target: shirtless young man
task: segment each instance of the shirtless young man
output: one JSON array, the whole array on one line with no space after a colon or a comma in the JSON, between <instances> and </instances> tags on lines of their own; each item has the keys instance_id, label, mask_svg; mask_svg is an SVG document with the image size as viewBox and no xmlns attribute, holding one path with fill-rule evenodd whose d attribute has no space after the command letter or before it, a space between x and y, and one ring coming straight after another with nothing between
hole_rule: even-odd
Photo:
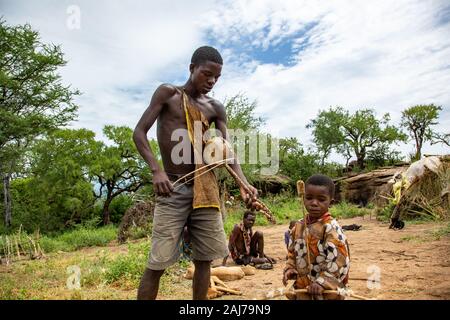
<instances>
[{"instance_id":1,"label":"shirtless young man","mask_svg":"<svg viewBox=\"0 0 450 320\"><path fill-rule=\"evenodd\" d=\"M226 238L220 213L216 207L209 207L193 209L193 185L188 183L174 189L172 183L180 177L196 169L193 161L181 162L172 155L173 148L181 142L172 140L172 133L178 129L184 129L185 134L182 138L182 142L190 144L187 150L192 150L189 158L193 160L193 150L188 134L185 110L183 108L183 91L191 105L201 112L210 124L214 123L216 129L228 140L225 108L219 101L207 96L220 77L223 63L222 57L216 49L205 46L197 49L193 54L189 68L191 76L183 86L164 84L158 87L154 93L149 106L144 113L136 126L133 138L138 150L153 172L153 185L156 196L156 203L153 222L152 247L147 267L142 277L138 291L138 299L155 299L158 293L159 281L165 269L178 260L180 238L187 219L190 217L189 229L193 248L193 257L195 268L193 279L193 299L206 299L210 280L210 266L212 260L223 257L228 254ZM164 168L160 167L148 143L147 134L157 119L157 138ZM241 187L241 195L248 207L254 206L258 191L249 185L243 174L239 164L235 162L231 167L249 187L253 194L248 194Z\"/></svg>"}]
</instances>

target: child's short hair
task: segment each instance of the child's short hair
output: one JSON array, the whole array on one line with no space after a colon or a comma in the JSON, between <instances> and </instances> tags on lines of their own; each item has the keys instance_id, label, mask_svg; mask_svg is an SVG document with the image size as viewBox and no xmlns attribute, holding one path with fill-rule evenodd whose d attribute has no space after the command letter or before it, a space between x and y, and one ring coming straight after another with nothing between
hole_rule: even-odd
<instances>
[{"instance_id":1,"label":"child's short hair","mask_svg":"<svg viewBox=\"0 0 450 320\"><path fill-rule=\"evenodd\" d=\"M246 218L250 215L255 216L256 218L256 214L255 212L250 210L246 210L244 213L243 219L244 217L244 219Z\"/></svg>"},{"instance_id":2,"label":"child's short hair","mask_svg":"<svg viewBox=\"0 0 450 320\"><path fill-rule=\"evenodd\" d=\"M190 62L196 65L209 61L210 61L223 65L223 60L220 54L215 48L208 46L202 46L195 50L193 54Z\"/></svg>"},{"instance_id":3,"label":"child's short hair","mask_svg":"<svg viewBox=\"0 0 450 320\"><path fill-rule=\"evenodd\" d=\"M292 220L291 222L290 220L289 229L292 229L295 225L297 221L296 220Z\"/></svg>"},{"instance_id":4,"label":"child's short hair","mask_svg":"<svg viewBox=\"0 0 450 320\"><path fill-rule=\"evenodd\" d=\"M306 182L305 183L305 187L308 185L323 186L327 187L330 195L333 199L335 191L335 186L332 180L332 179L325 175L319 174L315 174L308 178Z\"/></svg>"}]
</instances>

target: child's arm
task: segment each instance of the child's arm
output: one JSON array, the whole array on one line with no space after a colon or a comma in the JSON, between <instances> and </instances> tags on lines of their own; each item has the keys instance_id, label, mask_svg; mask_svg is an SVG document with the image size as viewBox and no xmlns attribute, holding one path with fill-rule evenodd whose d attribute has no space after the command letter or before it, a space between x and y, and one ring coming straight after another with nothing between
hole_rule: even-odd
<instances>
[{"instance_id":1,"label":"child's arm","mask_svg":"<svg viewBox=\"0 0 450 320\"><path fill-rule=\"evenodd\" d=\"M337 222L335 220L325 225L325 234L324 241L318 247L320 255L315 259L320 264L315 266L319 274L315 282L325 289L330 290L335 290L344 287L348 279L348 273L350 264L348 244L345 236L341 228Z\"/></svg>"},{"instance_id":2,"label":"child's arm","mask_svg":"<svg viewBox=\"0 0 450 320\"><path fill-rule=\"evenodd\" d=\"M291 279L296 279L298 274L296 267L296 263L294 247L295 239L295 234L297 234L297 225L295 225L292 230L290 234L290 239L288 247L288 259L285 266L283 276L283 283L286 287L287 281Z\"/></svg>"}]
</instances>

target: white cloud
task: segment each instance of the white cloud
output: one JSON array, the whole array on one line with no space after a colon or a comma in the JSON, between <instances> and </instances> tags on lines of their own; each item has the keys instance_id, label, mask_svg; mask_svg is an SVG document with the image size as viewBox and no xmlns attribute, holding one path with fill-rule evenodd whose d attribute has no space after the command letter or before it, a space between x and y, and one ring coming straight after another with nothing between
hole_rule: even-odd
<instances>
[{"instance_id":1,"label":"white cloud","mask_svg":"<svg viewBox=\"0 0 450 320\"><path fill-rule=\"evenodd\" d=\"M438 129L445 132L450 126L450 42L449 5L444 1L321 1L274 1L264 0L242 1L133 1L129 2L115 1L0 1L5 20L11 24L28 22L41 33L43 40L61 44L69 63L62 71L64 80L85 93L80 98L80 120L75 126L89 128L99 133L104 124L121 124L133 127L147 105L156 86L163 82L183 83L188 75L188 63L193 50L211 37L218 43L225 60L222 79L218 83L214 93L220 99L242 91L259 102L258 112L267 118L267 131L279 136L296 136L305 144L309 144L310 132L304 127L317 113L331 105L340 105L352 110L363 107L374 107L380 116L387 111L398 124L401 110L413 104L435 103L444 107ZM289 65L263 64L251 59L251 51L235 50L239 46L255 50L265 50L294 37L300 37L294 40L294 48L301 45L305 48L289 58L295 62ZM79 5L81 12L81 30L69 30L66 26L68 16L66 10L69 5ZM426 146L424 151L430 153L450 152L441 146ZM400 148L404 153L411 152L413 148L411 144Z\"/></svg>"},{"instance_id":2,"label":"white cloud","mask_svg":"<svg viewBox=\"0 0 450 320\"><path fill-rule=\"evenodd\" d=\"M201 29L196 25L199 11L213 5L206 1L197 1L190 3L181 1L175 2L162 1L74 1L41 1L37 2L23 1L2 1L1 6L8 24L29 23L40 32L43 42L60 44L69 64L60 70L64 81L81 90L83 94L77 101L80 105L80 121L73 125L77 127L86 127L100 133L104 124L120 124L134 127L150 100L151 96L157 85L183 74L188 75L188 63L193 50L203 43ZM70 5L79 6L81 15L80 29L68 29L66 20L71 17L66 11ZM125 90L133 90L134 96Z\"/></svg>"},{"instance_id":3,"label":"white cloud","mask_svg":"<svg viewBox=\"0 0 450 320\"><path fill-rule=\"evenodd\" d=\"M228 39L228 22L241 31L241 38L248 36L245 32L256 34L263 28L270 30L268 38L284 37L284 32L277 27L281 24L274 17L283 16L283 23L299 27L313 23L317 23L299 42L308 39L308 46L297 55L297 64L287 67L271 64L257 65L249 72L245 69L234 68L217 90L218 97L242 90L259 102L258 110L269 119L267 129L282 136L297 136L305 145L310 142L310 133L304 127L318 112L332 105L340 105L352 111L361 108L374 108L379 116L389 111L394 122L399 123L402 109L415 104L435 103L444 107L437 130L444 131L450 127L449 109L450 103L450 37L450 23L438 24L438 16L445 6L445 2L400 1L354 2L323 2L311 10L309 15L302 15L305 2L299 1L278 4L277 12L273 13L269 3L263 1L245 2L254 14L241 20L239 14L242 7L242 1L220 13L225 19L213 28L225 46ZM423 150L430 153L449 153L449 149L437 145L432 147L428 145ZM412 144L400 146L405 155L413 150Z\"/></svg>"}]
</instances>

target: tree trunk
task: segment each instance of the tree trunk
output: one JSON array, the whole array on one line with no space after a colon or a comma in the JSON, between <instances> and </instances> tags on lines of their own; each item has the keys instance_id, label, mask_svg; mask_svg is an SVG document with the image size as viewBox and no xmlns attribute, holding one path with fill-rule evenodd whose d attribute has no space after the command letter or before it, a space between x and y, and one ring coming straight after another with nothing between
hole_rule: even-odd
<instances>
[{"instance_id":1,"label":"tree trunk","mask_svg":"<svg viewBox=\"0 0 450 320\"><path fill-rule=\"evenodd\" d=\"M4 220L6 228L11 226L11 215L12 205L10 187L10 179L11 175L7 172L3 177L3 181L4 201Z\"/></svg>"},{"instance_id":2,"label":"tree trunk","mask_svg":"<svg viewBox=\"0 0 450 320\"><path fill-rule=\"evenodd\" d=\"M416 144L416 149L415 158L412 160L416 160L414 161L420 160L421 156L421 154L422 142L420 137L420 133L418 133L414 131L415 142Z\"/></svg>"},{"instance_id":3,"label":"tree trunk","mask_svg":"<svg viewBox=\"0 0 450 320\"><path fill-rule=\"evenodd\" d=\"M359 154L357 154L357 162L360 169L363 170L364 168L364 164L365 154L361 153Z\"/></svg>"},{"instance_id":4,"label":"tree trunk","mask_svg":"<svg viewBox=\"0 0 450 320\"><path fill-rule=\"evenodd\" d=\"M105 201L103 208L103 225L108 225L110 222L110 214L109 207L112 201L112 198L110 198L109 195Z\"/></svg>"},{"instance_id":5,"label":"tree trunk","mask_svg":"<svg viewBox=\"0 0 450 320\"><path fill-rule=\"evenodd\" d=\"M415 159L416 161L421 159L421 153L422 143L421 141L417 141L416 144L416 152L414 161Z\"/></svg>"}]
</instances>

